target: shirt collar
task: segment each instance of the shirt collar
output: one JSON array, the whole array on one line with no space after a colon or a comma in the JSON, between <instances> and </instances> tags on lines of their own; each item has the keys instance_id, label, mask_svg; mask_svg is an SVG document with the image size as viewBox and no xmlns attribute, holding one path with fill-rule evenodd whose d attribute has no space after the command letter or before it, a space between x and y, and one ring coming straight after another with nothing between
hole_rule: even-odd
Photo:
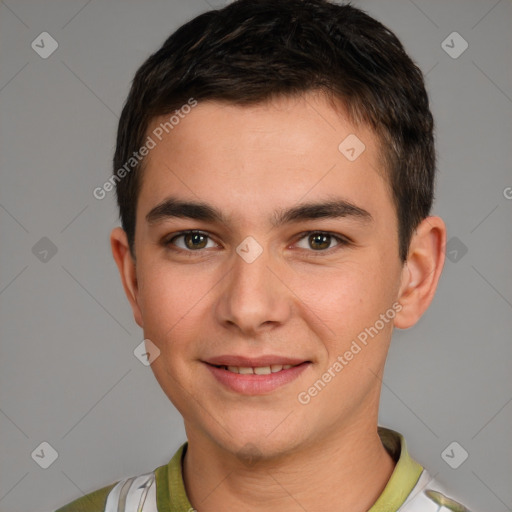
<instances>
[{"instance_id":1,"label":"shirt collar","mask_svg":"<svg viewBox=\"0 0 512 512\"><path fill-rule=\"evenodd\" d=\"M397 432L383 427L378 427L378 433L384 446L396 463L394 470L383 492L368 512L393 512L398 510L403 504L415 486L423 470L422 466L413 459L409 455L404 437ZM159 467L155 471L157 482L157 504L158 510L189 512L194 510L188 499L185 488L182 471L183 459L189 443L185 442L174 455L167 465Z\"/></svg>"}]
</instances>

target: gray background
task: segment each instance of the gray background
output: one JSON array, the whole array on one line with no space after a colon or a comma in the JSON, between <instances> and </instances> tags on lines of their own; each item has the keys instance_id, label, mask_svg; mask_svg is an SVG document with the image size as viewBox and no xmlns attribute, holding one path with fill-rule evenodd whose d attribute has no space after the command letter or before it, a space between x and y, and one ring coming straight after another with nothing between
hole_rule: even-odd
<instances>
[{"instance_id":1,"label":"gray background","mask_svg":"<svg viewBox=\"0 0 512 512\"><path fill-rule=\"evenodd\" d=\"M166 462L185 439L181 418L162 392L149 369L132 354L144 336L134 321L109 249L108 235L118 222L113 193L100 202L93 197L92 191L109 177L118 118L134 72L174 29L200 12L223 4L210 0L152 1L90 0L1 0L0 5L1 63L0 91L1 169L0 210L1 235L0 300L1 315L0 508L2 512L48 511L124 477L147 472ZM476 511L504 511L512 508L512 381L510 377L512 314L512 216L512 116L511 37L512 5L510 0L378 0L354 2L394 30L425 74L436 121L439 176L435 214L441 215L448 225L448 258L436 297L426 315L410 330L396 332L385 374L380 423L403 432L413 455ZM45 60L30 46L46 30L58 43L58 49ZM470 46L457 58L451 57L441 45L456 30ZM447 452L452 466L461 462L465 449L470 456L455 470L440 455L453 440L461 446ZM35 449L47 441L59 456L46 470L39 466L51 457L49 448ZM461 50L461 39L447 40L453 51Z\"/></svg>"}]
</instances>

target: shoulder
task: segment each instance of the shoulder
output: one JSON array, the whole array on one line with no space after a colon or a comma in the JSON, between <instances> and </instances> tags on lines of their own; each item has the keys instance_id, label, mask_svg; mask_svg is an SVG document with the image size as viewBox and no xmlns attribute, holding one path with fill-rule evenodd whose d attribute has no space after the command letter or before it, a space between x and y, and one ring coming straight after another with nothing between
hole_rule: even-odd
<instances>
[{"instance_id":1,"label":"shoulder","mask_svg":"<svg viewBox=\"0 0 512 512\"><path fill-rule=\"evenodd\" d=\"M158 512L158 510L191 510L184 486L181 469L181 459L188 443L184 443L176 452L168 464L160 466L153 471L136 476L128 477L82 497L60 508L54 512L117 512L121 511Z\"/></svg>"},{"instance_id":2,"label":"shoulder","mask_svg":"<svg viewBox=\"0 0 512 512\"><path fill-rule=\"evenodd\" d=\"M142 512L157 512L156 483L155 472L150 472L142 475L126 478L114 484L103 488L76 500L62 508L55 512L110 512L129 511L136 510Z\"/></svg>"},{"instance_id":3,"label":"shoulder","mask_svg":"<svg viewBox=\"0 0 512 512\"><path fill-rule=\"evenodd\" d=\"M105 509L107 498L111 490L115 487L117 483L115 483L102 488L75 500L72 502L56 510L55 512L103 512Z\"/></svg>"},{"instance_id":4,"label":"shoulder","mask_svg":"<svg viewBox=\"0 0 512 512\"><path fill-rule=\"evenodd\" d=\"M460 502L458 497L451 495L447 489L442 484L431 477L428 471L424 470L413 490L404 504L399 510L399 512L437 512L441 510L445 511L462 512L470 512L470 510Z\"/></svg>"}]
</instances>

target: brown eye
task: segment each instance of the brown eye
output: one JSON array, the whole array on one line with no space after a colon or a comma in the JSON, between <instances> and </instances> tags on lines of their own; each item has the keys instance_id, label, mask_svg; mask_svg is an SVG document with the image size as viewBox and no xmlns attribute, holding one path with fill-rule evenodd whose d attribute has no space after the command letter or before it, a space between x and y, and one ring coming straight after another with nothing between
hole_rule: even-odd
<instances>
[{"instance_id":1,"label":"brown eye","mask_svg":"<svg viewBox=\"0 0 512 512\"><path fill-rule=\"evenodd\" d=\"M206 248L209 241L209 236L204 233L196 231L187 231L189 232L184 232L175 236L168 241L166 245L175 245L179 248L183 250L194 251ZM182 239L183 241L182 243L178 243L175 241Z\"/></svg>"},{"instance_id":2,"label":"brown eye","mask_svg":"<svg viewBox=\"0 0 512 512\"><path fill-rule=\"evenodd\" d=\"M185 245L190 249L201 249L206 246L207 238L206 236L200 233L189 233L184 236Z\"/></svg>"},{"instance_id":3,"label":"brown eye","mask_svg":"<svg viewBox=\"0 0 512 512\"><path fill-rule=\"evenodd\" d=\"M309 235L308 241L311 247L316 250L318 249L323 250L329 248L332 236L320 233Z\"/></svg>"},{"instance_id":4,"label":"brown eye","mask_svg":"<svg viewBox=\"0 0 512 512\"><path fill-rule=\"evenodd\" d=\"M348 244L347 240L340 236L325 232L311 232L305 234L299 241L298 245L300 248L310 250L310 252L323 252L335 247ZM335 241L336 245L332 245L333 241ZM301 247L300 243L304 244Z\"/></svg>"}]
</instances>

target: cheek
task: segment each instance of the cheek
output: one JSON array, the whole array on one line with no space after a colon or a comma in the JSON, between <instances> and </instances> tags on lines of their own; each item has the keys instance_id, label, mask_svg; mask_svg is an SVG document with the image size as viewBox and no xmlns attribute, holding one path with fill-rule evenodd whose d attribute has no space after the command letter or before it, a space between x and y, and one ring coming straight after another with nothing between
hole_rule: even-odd
<instances>
[{"instance_id":1,"label":"cheek","mask_svg":"<svg viewBox=\"0 0 512 512\"><path fill-rule=\"evenodd\" d=\"M151 340L160 350L160 356L152 363L151 368L158 382L173 404L182 412L187 409L187 400L191 398L190 373L190 364L197 354L197 343L204 331L208 313L208 291L212 289L214 282L209 283L206 275L189 275L178 267L172 268L165 264L147 266L142 277L142 285L139 289L139 302L144 322L144 337Z\"/></svg>"},{"instance_id":2,"label":"cheek","mask_svg":"<svg viewBox=\"0 0 512 512\"><path fill-rule=\"evenodd\" d=\"M328 270L324 268L315 270L311 269L296 280L292 289L297 290L297 294L302 300L305 306L319 318L322 332L318 332L319 337L323 338L330 358L334 357L345 349L364 329L374 325L377 319L392 306L395 296L394 292L397 285L393 271L385 266L384 262L376 255L358 253L357 257Z\"/></svg>"},{"instance_id":3,"label":"cheek","mask_svg":"<svg viewBox=\"0 0 512 512\"><path fill-rule=\"evenodd\" d=\"M173 267L164 264L140 266L145 269L141 277L141 283L139 287L139 304L144 321L144 335L156 343L162 351L168 349L170 345L182 344L187 345L193 329L201 324L201 319L206 313L204 309L208 299L208 292L214 288L215 280L196 270L185 271L178 266Z\"/></svg>"},{"instance_id":4,"label":"cheek","mask_svg":"<svg viewBox=\"0 0 512 512\"><path fill-rule=\"evenodd\" d=\"M300 287L303 299L311 308L335 322L343 324L360 316L366 310L371 310L383 300L383 290L386 286L382 271L375 262L365 261L369 259L359 255L357 259L345 261L333 268L308 269L296 283Z\"/></svg>"}]
</instances>

